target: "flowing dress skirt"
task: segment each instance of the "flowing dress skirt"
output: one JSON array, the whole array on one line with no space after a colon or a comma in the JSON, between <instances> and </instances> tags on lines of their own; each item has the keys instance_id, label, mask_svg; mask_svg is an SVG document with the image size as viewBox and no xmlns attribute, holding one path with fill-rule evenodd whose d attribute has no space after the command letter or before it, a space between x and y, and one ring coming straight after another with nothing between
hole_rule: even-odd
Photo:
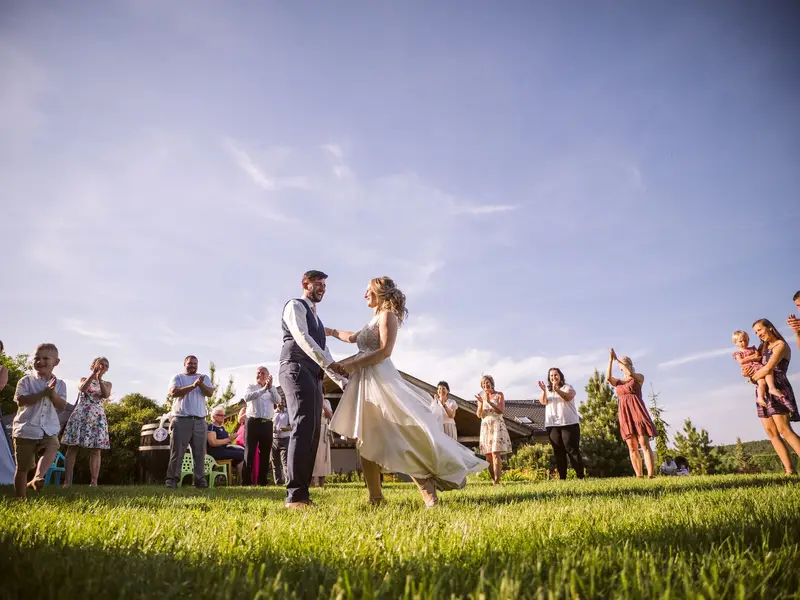
<instances>
[{"instance_id":1,"label":"flowing dress skirt","mask_svg":"<svg viewBox=\"0 0 800 600\"><path fill-rule=\"evenodd\" d=\"M356 371L351 377L330 424L330 429L343 436L357 440L357 446L361 456L381 466L384 471L401 473L417 478L434 478L438 488L444 490L464 487L468 472L476 472L487 468L488 464L444 432L441 417L431 411L431 397L414 388L404 380L391 361L389 359Z\"/></svg>"}]
</instances>

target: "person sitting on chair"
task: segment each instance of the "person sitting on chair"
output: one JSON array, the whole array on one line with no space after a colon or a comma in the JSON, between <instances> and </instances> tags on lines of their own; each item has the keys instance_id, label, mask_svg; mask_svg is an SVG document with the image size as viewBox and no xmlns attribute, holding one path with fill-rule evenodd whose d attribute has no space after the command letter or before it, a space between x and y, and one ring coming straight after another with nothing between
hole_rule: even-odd
<instances>
[{"instance_id":1,"label":"person sitting on chair","mask_svg":"<svg viewBox=\"0 0 800 600\"><path fill-rule=\"evenodd\" d=\"M212 411L212 422L208 424L207 443L207 453L217 461L224 460L231 460L240 481L241 480L244 457L244 449L233 445L234 440L228 432L224 429L223 424L225 416L225 411L223 406L216 406Z\"/></svg>"}]
</instances>

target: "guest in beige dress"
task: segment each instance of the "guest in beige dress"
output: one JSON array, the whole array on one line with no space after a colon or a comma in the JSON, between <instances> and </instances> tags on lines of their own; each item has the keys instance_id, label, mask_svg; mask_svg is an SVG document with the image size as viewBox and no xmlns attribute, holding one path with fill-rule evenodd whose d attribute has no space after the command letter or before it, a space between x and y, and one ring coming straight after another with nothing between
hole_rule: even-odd
<instances>
[{"instance_id":1,"label":"guest in beige dress","mask_svg":"<svg viewBox=\"0 0 800 600\"><path fill-rule=\"evenodd\" d=\"M332 408L329 400L323 399L323 406L320 435L315 462L312 475L312 485L323 488L325 477L332 474L329 424L333 414Z\"/></svg>"},{"instance_id":2,"label":"guest in beige dress","mask_svg":"<svg viewBox=\"0 0 800 600\"><path fill-rule=\"evenodd\" d=\"M495 383L492 375L484 375L481 380L481 387L483 391L476 395L477 405L477 416L482 419L480 434L480 452L485 455L489 465L490 474L494 485L499 484L502 471L502 455L512 453L512 446L506 425L503 418L504 410L504 394L495 390Z\"/></svg>"}]
</instances>

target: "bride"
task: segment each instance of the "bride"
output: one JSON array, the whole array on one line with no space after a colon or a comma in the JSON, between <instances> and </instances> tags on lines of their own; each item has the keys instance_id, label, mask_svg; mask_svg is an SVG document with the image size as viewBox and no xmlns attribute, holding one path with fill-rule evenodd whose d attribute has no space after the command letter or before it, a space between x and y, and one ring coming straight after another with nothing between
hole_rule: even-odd
<instances>
[{"instance_id":1,"label":"bride","mask_svg":"<svg viewBox=\"0 0 800 600\"><path fill-rule=\"evenodd\" d=\"M374 309L376 315L358 332L349 332L326 328L326 334L344 342L357 343L359 353L339 363L350 378L329 427L340 435L356 439L371 503L378 504L383 501L380 478L380 470L408 474L418 486L426 506L431 507L438 503L437 490L461 488L465 485L467 473L485 469L489 465L446 434L439 416L431 410L429 396L408 384L393 365L391 357L398 329L409 312L405 309L405 296L388 276L372 279L365 294L368 306Z\"/></svg>"}]
</instances>

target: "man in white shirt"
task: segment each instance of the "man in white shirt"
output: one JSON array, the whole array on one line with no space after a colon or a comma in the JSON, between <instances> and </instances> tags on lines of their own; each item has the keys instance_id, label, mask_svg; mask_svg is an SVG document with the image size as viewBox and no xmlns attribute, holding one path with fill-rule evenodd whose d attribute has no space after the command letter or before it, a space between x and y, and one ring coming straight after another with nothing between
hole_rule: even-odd
<instances>
[{"instance_id":1,"label":"man in white shirt","mask_svg":"<svg viewBox=\"0 0 800 600\"><path fill-rule=\"evenodd\" d=\"M184 359L184 372L173 377L168 395L173 398L172 411L173 416L170 427L170 456L166 479L166 487L176 489L181 470L182 460L188 446L191 445L194 463L194 480L196 488L208 488L208 483L205 478L205 457L207 434L206 418L207 414L206 398L213 394L214 389L208 376L197 373L198 359L191 354Z\"/></svg>"},{"instance_id":2,"label":"man in white shirt","mask_svg":"<svg viewBox=\"0 0 800 600\"><path fill-rule=\"evenodd\" d=\"M317 314L317 305L325 295L327 274L313 270L305 273L302 278L303 294L302 298L289 301L284 308L282 321L283 345L280 357L279 381L284 392L292 428L288 450L287 494L286 507L295 509L306 508L310 503L309 489L320 435L323 398L322 382L325 372L343 388L346 373L339 364L335 362L326 346L326 336L324 327Z\"/></svg>"},{"instance_id":3,"label":"man in white shirt","mask_svg":"<svg viewBox=\"0 0 800 600\"><path fill-rule=\"evenodd\" d=\"M272 465L274 480L277 485L285 485L286 481L288 448L289 439L291 434L291 425L284 400L280 399L273 420L273 436L272 459Z\"/></svg>"},{"instance_id":4,"label":"man in white shirt","mask_svg":"<svg viewBox=\"0 0 800 600\"><path fill-rule=\"evenodd\" d=\"M244 436L245 440L245 462L243 474L243 485L267 485L267 476L273 441L273 421L274 409L280 398L279 394L273 385L273 378L266 367L258 366L256 373L256 383L249 385L245 393L244 398L247 404ZM254 475L252 471L257 449L259 457L259 466L258 473Z\"/></svg>"}]
</instances>

